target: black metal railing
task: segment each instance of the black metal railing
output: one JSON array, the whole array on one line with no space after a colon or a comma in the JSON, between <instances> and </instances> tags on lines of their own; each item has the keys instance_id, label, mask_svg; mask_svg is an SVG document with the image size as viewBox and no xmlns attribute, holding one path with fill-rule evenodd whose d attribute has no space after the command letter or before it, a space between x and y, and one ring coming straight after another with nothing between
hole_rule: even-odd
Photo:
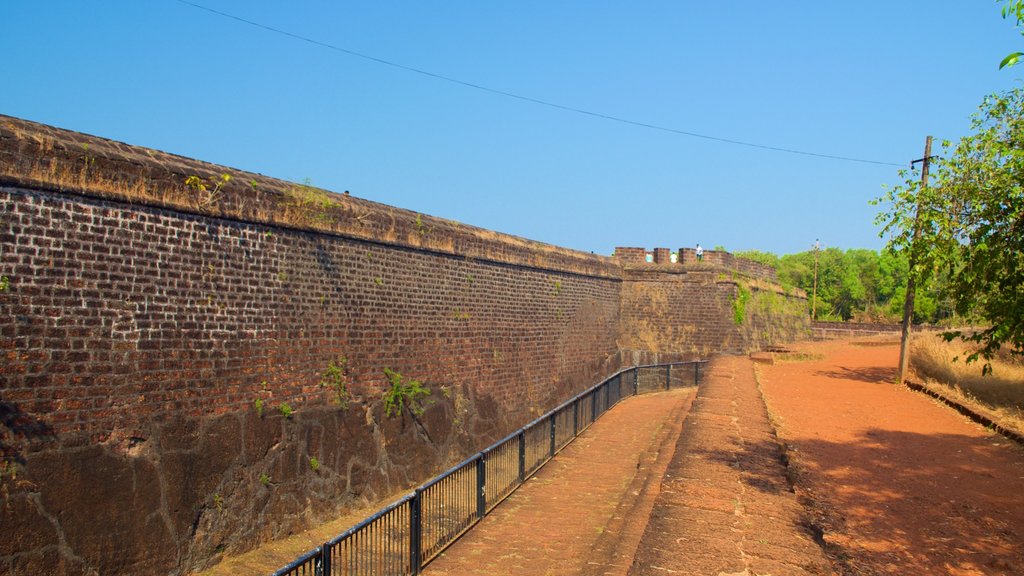
<instances>
[{"instance_id":1,"label":"black metal railing","mask_svg":"<svg viewBox=\"0 0 1024 576\"><path fill-rule=\"evenodd\" d=\"M624 397L684 386L697 386L702 376L704 360L630 367L620 371L419 487L413 492L275 572L275 576L402 576L418 574L422 568L511 494L557 453Z\"/></svg>"}]
</instances>

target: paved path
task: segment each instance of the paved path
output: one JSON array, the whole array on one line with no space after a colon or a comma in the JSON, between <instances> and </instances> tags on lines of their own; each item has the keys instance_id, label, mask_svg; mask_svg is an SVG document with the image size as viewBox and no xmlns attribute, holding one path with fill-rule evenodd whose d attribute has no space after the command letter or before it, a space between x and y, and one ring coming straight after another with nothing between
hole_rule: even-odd
<instances>
[{"instance_id":1,"label":"paved path","mask_svg":"<svg viewBox=\"0 0 1024 576\"><path fill-rule=\"evenodd\" d=\"M754 375L752 363L747 357L724 357L716 360L702 383L684 427L629 575L643 576L676 574L699 575L783 575L831 574L831 565L805 525L804 511L786 480L786 471Z\"/></svg>"},{"instance_id":2,"label":"paved path","mask_svg":"<svg viewBox=\"0 0 1024 576\"><path fill-rule=\"evenodd\" d=\"M632 397L610 411L542 471L423 571L426 576L477 574L500 575L578 575L755 574L775 576L830 573L828 562L802 523L802 511L788 485L749 358L733 357L718 359L708 371L690 411L686 390Z\"/></svg>"},{"instance_id":3,"label":"paved path","mask_svg":"<svg viewBox=\"0 0 1024 576\"><path fill-rule=\"evenodd\" d=\"M668 461L693 394L693 388L629 397L604 415L522 487L426 568L424 576L457 576L473 574L539 576L589 574L625 574L651 508L658 483Z\"/></svg>"}]
</instances>

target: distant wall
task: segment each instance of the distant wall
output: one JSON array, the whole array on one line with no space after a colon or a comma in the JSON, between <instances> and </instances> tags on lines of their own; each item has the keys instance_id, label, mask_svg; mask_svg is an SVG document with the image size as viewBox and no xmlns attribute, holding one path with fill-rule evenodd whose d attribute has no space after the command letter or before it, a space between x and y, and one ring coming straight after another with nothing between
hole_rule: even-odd
<instances>
[{"instance_id":1,"label":"distant wall","mask_svg":"<svg viewBox=\"0 0 1024 576\"><path fill-rule=\"evenodd\" d=\"M747 352L786 342L808 338L809 332L805 296L800 292L785 292L778 285L708 267L696 269L681 266L628 266L624 271L620 325L620 347L624 349L687 353L696 357L705 357L718 352Z\"/></svg>"},{"instance_id":2,"label":"distant wall","mask_svg":"<svg viewBox=\"0 0 1024 576\"><path fill-rule=\"evenodd\" d=\"M851 338L887 334L899 334L901 330L901 324L871 323L836 322L815 321L812 325L812 332L814 339L823 340Z\"/></svg>"},{"instance_id":3,"label":"distant wall","mask_svg":"<svg viewBox=\"0 0 1024 576\"><path fill-rule=\"evenodd\" d=\"M410 487L482 447L623 365L745 349L799 334L804 325L783 308L761 303L781 294L771 283L746 274L736 261L669 267L670 252L659 249L657 266L633 271L622 260L586 254L242 171L0 116L0 350L5 365L0 377L0 526L15 538L0 539L0 573L109 574L180 574ZM384 414L385 367L432 389L425 413ZM742 286L751 292L746 322L735 324L731 302Z\"/></svg>"},{"instance_id":4,"label":"distant wall","mask_svg":"<svg viewBox=\"0 0 1024 576\"><path fill-rule=\"evenodd\" d=\"M697 259L695 248L680 248L674 252L667 248L648 249L640 247L615 247L614 258L624 265L633 267L649 265L670 266L665 270L670 270L674 267L684 267L690 270L725 270L741 274L748 278L763 280L774 283L778 282L776 270L772 267L750 259L735 256L725 251L704 250L702 260Z\"/></svg>"}]
</instances>

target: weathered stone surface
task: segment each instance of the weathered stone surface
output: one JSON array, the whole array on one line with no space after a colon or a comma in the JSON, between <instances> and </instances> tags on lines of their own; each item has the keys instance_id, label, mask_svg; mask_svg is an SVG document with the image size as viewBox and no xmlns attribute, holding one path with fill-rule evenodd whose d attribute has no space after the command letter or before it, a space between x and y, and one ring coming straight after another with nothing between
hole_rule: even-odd
<instances>
[{"instance_id":1,"label":"weathered stone surface","mask_svg":"<svg viewBox=\"0 0 1024 576\"><path fill-rule=\"evenodd\" d=\"M0 296L0 457L18 463L29 486L10 486L10 501L37 502L37 515L16 519L10 509L0 508L0 526L22 526L26 533L13 550L0 550L0 567L55 561L55 574L182 574L228 551L243 550L361 504L407 489L523 425L631 360L680 357L721 347L748 346L773 339L775 308L752 306L750 327L734 327L729 304L736 282L711 280L715 289L689 293L678 278L632 277L613 259L538 243L322 190L0 116L0 273L8 280ZM431 404L423 415L384 416L385 367L432 387ZM208 183L224 174L234 178L215 193L184 184L192 175ZM660 313L664 338L647 338L656 327L643 323ZM63 544L48 547L49 523ZM334 403L342 391L349 408Z\"/></svg>"},{"instance_id":2,"label":"weathered stone surface","mask_svg":"<svg viewBox=\"0 0 1024 576\"><path fill-rule=\"evenodd\" d=\"M160 481L152 464L146 461L112 455L99 445L70 452L47 452L30 455L26 467L29 480L41 489L39 499L42 510L54 519L74 556L80 558L85 567L103 574L122 574L136 572L169 573L177 563L175 539L160 512L161 498Z\"/></svg>"}]
</instances>

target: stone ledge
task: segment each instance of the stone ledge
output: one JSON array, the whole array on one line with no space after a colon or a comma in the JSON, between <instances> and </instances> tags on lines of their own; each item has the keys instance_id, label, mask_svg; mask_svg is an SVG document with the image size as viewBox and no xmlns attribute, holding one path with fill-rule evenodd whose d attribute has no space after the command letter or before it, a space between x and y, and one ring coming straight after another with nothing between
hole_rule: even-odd
<instances>
[{"instance_id":1,"label":"stone ledge","mask_svg":"<svg viewBox=\"0 0 1024 576\"><path fill-rule=\"evenodd\" d=\"M612 279L621 278L621 267L613 259L517 237L350 196L154 150L40 124L0 114L0 185L39 189L171 209L196 214L344 236L373 242L502 263Z\"/></svg>"}]
</instances>

